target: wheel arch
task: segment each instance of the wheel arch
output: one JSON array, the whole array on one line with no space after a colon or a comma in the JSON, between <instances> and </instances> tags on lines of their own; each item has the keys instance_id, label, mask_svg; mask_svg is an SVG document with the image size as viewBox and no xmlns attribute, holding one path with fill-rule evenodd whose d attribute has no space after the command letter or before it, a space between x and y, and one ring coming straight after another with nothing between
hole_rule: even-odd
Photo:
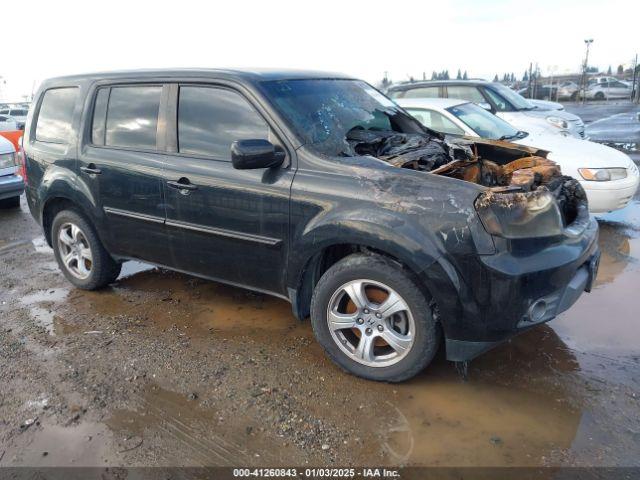
<instances>
[{"instance_id":1,"label":"wheel arch","mask_svg":"<svg viewBox=\"0 0 640 480\"><path fill-rule=\"evenodd\" d=\"M83 206L67 196L59 195L48 198L43 204L41 215L41 220L45 238L49 246L52 246L51 230L54 218L61 211L69 209L76 210L86 218L88 222L93 223L89 214Z\"/></svg>"}]
</instances>

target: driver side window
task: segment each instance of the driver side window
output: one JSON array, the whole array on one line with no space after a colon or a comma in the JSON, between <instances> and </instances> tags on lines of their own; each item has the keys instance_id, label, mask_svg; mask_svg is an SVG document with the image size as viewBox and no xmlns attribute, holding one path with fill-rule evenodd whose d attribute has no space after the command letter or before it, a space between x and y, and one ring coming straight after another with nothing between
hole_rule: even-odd
<instances>
[{"instance_id":1,"label":"driver side window","mask_svg":"<svg viewBox=\"0 0 640 480\"><path fill-rule=\"evenodd\" d=\"M505 99L490 88L485 89L486 94L490 97L491 101L496 105L498 111L507 111L511 110L511 106Z\"/></svg>"},{"instance_id":2,"label":"driver side window","mask_svg":"<svg viewBox=\"0 0 640 480\"><path fill-rule=\"evenodd\" d=\"M457 135L463 135L464 131L443 115L436 111L424 109L407 109L407 111L426 127L441 133Z\"/></svg>"}]
</instances>

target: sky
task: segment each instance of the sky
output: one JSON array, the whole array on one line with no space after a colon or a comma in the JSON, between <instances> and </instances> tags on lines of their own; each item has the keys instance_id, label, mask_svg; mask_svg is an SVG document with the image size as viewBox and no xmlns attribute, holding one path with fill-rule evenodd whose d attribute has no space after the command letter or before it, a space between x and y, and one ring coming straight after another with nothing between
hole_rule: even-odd
<instances>
[{"instance_id":1,"label":"sky","mask_svg":"<svg viewBox=\"0 0 640 480\"><path fill-rule=\"evenodd\" d=\"M636 53L640 53L640 36L637 29L640 7L639 0L545 0L529 2L505 0L376 1L320 0L207 1L181 0L177 1L9 0L2 3L0 10L6 28L0 56L0 87L7 100L18 100L21 95L28 95L45 78L67 74L122 69L176 67L218 67L222 68L263 67L309 69L346 73L376 83L387 73L394 82L446 69L454 76L459 67L470 76L491 79L497 73L514 72L519 79L532 61L539 64L542 74L578 71L585 52L584 38L593 38L589 63L606 70L610 64L615 71L618 64L630 66ZM15 47L7 47L7 42L15 42Z\"/></svg>"}]
</instances>

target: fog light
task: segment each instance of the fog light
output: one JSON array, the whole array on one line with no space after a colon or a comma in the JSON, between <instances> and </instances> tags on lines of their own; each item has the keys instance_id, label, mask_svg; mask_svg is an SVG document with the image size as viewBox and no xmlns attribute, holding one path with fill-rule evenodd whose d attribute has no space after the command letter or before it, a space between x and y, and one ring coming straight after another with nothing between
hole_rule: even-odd
<instances>
[{"instance_id":1,"label":"fog light","mask_svg":"<svg viewBox=\"0 0 640 480\"><path fill-rule=\"evenodd\" d=\"M529 308L529 317L531 322L537 322L541 321L544 317L547 311L547 304L545 300L538 300L532 304Z\"/></svg>"}]
</instances>

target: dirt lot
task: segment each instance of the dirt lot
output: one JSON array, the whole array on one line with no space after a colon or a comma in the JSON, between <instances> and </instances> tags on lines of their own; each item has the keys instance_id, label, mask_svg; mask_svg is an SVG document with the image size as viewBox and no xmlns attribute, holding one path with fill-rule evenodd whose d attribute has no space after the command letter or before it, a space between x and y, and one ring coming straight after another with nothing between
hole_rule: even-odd
<instances>
[{"instance_id":1,"label":"dirt lot","mask_svg":"<svg viewBox=\"0 0 640 480\"><path fill-rule=\"evenodd\" d=\"M52 253L24 204L20 211L0 211L0 465L125 465L261 465L468 465L503 466L576 465L639 466L640 436L640 293L640 197L626 210L600 218L602 258L596 289L559 318L518 337L471 363L467 382L441 354L430 368L409 383L393 385L368 382L345 374L327 360L313 338L309 323L296 321L284 301L132 262L127 263L119 280L103 292L85 292L71 288L59 272Z\"/></svg>"}]
</instances>

